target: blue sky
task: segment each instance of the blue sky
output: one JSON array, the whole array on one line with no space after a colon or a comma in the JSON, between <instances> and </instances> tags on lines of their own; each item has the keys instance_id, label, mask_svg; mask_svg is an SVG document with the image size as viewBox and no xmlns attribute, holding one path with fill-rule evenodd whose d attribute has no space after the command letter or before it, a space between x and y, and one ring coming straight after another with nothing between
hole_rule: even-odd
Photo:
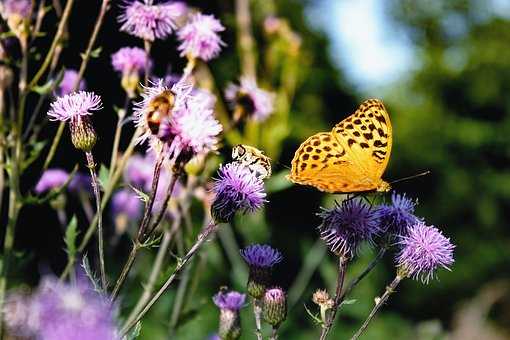
<instances>
[{"instance_id":1,"label":"blue sky","mask_svg":"<svg viewBox=\"0 0 510 340\"><path fill-rule=\"evenodd\" d=\"M326 32L332 41L332 56L335 63L360 90L383 86L397 79L414 65L413 50L402 31L400 33L397 28L392 26L391 20L386 13L382 1L378 0L322 0L315 2L308 10L310 23Z\"/></svg>"}]
</instances>

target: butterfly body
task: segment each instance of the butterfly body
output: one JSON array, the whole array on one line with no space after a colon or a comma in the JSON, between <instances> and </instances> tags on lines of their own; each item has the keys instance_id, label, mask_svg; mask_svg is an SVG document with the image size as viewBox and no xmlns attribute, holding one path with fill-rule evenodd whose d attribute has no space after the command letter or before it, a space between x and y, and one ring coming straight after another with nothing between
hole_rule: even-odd
<instances>
[{"instance_id":1,"label":"butterfly body","mask_svg":"<svg viewBox=\"0 0 510 340\"><path fill-rule=\"evenodd\" d=\"M271 162L270 158L263 153L263 151L251 146L239 144L232 149L232 159L236 162L242 164L252 171L256 176L262 179L268 178L271 174Z\"/></svg>"},{"instance_id":2,"label":"butterfly body","mask_svg":"<svg viewBox=\"0 0 510 340\"><path fill-rule=\"evenodd\" d=\"M379 191L385 192L390 190L390 185L381 178L388 163L391 151L392 141L392 129L389 116L382 102L376 99L369 99L362 103L356 112L335 125L331 131L318 133L310 137L300 145L293 158L291 172L288 178L295 183L312 186L322 191L333 193L346 193Z\"/></svg>"}]
</instances>

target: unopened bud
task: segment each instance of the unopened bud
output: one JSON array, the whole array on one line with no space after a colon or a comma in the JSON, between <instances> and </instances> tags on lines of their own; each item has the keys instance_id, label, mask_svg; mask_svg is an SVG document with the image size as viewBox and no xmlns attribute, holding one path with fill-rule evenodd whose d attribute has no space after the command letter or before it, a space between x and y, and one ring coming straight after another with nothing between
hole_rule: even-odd
<instances>
[{"instance_id":1,"label":"unopened bud","mask_svg":"<svg viewBox=\"0 0 510 340\"><path fill-rule=\"evenodd\" d=\"M70 126L72 143L76 148L85 152L90 152L95 145L97 140L97 135L91 122L87 117L81 117L71 122Z\"/></svg>"},{"instance_id":2,"label":"unopened bud","mask_svg":"<svg viewBox=\"0 0 510 340\"><path fill-rule=\"evenodd\" d=\"M265 321L274 327L277 327L285 320L287 312L287 306L286 297L284 291L280 288L273 288L266 291L263 298L263 317Z\"/></svg>"}]
</instances>

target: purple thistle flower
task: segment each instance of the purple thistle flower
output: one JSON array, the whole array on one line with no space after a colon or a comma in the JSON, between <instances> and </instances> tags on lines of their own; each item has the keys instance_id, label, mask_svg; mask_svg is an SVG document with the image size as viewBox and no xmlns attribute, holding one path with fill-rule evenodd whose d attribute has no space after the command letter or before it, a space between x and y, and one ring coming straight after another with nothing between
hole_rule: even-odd
<instances>
[{"instance_id":1,"label":"purple thistle flower","mask_svg":"<svg viewBox=\"0 0 510 340\"><path fill-rule=\"evenodd\" d=\"M401 195L393 192L392 197L392 205L381 205L377 207L376 214L379 216L381 232L384 233L388 233L392 235L406 235L409 227L419 222L421 220L414 215L415 206L418 204L414 201L406 197L405 194Z\"/></svg>"},{"instance_id":2,"label":"purple thistle flower","mask_svg":"<svg viewBox=\"0 0 510 340\"><path fill-rule=\"evenodd\" d=\"M107 299L96 292L83 277L75 286L60 282L55 278L44 278L37 292L33 295L30 311L36 321L36 339L54 340L61 339L88 340L98 339L113 340L120 339L115 324L115 309Z\"/></svg>"},{"instance_id":3,"label":"purple thistle flower","mask_svg":"<svg viewBox=\"0 0 510 340\"><path fill-rule=\"evenodd\" d=\"M42 175L35 187L35 192L39 194L49 191L53 189L59 188L65 184L69 177L69 174L65 170L61 169L47 169Z\"/></svg>"},{"instance_id":4,"label":"purple thistle flower","mask_svg":"<svg viewBox=\"0 0 510 340\"><path fill-rule=\"evenodd\" d=\"M124 180L128 183L139 189L141 188L150 187L152 179L155 159L152 153L147 153L145 157L138 154L131 156L127 162L126 166L124 170Z\"/></svg>"},{"instance_id":5,"label":"purple thistle flower","mask_svg":"<svg viewBox=\"0 0 510 340\"><path fill-rule=\"evenodd\" d=\"M257 121L264 121L274 110L274 103L275 97L274 93L266 91L258 87L255 79L248 77L242 77L240 80L240 86L232 83L228 85L225 91L225 96L233 110L234 109L239 108L250 117Z\"/></svg>"},{"instance_id":6,"label":"purple thistle flower","mask_svg":"<svg viewBox=\"0 0 510 340\"><path fill-rule=\"evenodd\" d=\"M253 244L244 248L240 251L241 255L246 262L250 267L264 267L269 268L282 261L282 254L277 250L268 245Z\"/></svg>"},{"instance_id":7,"label":"purple thistle flower","mask_svg":"<svg viewBox=\"0 0 510 340\"><path fill-rule=\"evenodd\" d=\"M12 16L16 16L22 19L28 19L32 11L32 2L29 0L3 0L0 4L1 13L5 20Z\"/></svg>"},{"instance_id":8,"label":"purple thistle flower","mask_svg":"<svg viewBox=\"0 0 510 340\"><path fill-rule=\"evenodd\" d=\"M187 24L178 31L177 35L181 43L178 48L181 52L181 56L184 56L194 58L199 58L205 61L208 61L218 56L221 50L221 46L226 45L217 34L225 29L218 19L217 19L212 15L204 15L200 13L197 13L192 15Z\"/></svg>"},{"instance_id":9,"label":"purple thistle flower","mask_svg":"<svg viewBox=\"0 0 510 340\"><path fill-rule=\"evenodd\" d=\"M114 218L120 215L126 215L129 219L134 221L138 220L141 216L143 205L140 199L135 192L129 189L121 189L114 194L112 198L111 207L111 211Z\"/></svg>"},{"instance_id":10,"label":"purple thistle flower","mask_svg":"<svg viewBox=\"0 0 510 340\"><path fill-rule=\"evenodd\" d=\"M221 309L226 309L236 311L240 310L244 306L245 302L246 295L235 291L230 291L226 292L220 291L212 298L217 307Z\"/></svg>"},{"instance_id":11,"label":"purple thistle flower","mask_svg":"<svg viewBox=\"0 0 510 340\"><path fill-rule=\"evenodd\" d=\"M142 49L138 47L123 47L111 56L112 65L115 71L119 72L124 75L135 74L140 75L144 73L145 69L145 65L148 60L147 53Z\"/></svg>"},{"instance_id":12,"label":"purple thistle flower","mask_svg":"<svg viewBox=\"0 0 510 340\"><path fill-rule=\"evenodd\" d=\"M155 5L149 0L143 2L136 0L130 0L125 2L123 12L118 18L120 23L122 23L120 30L132 35L148 41L153 41L156 39L164 39L168 37L176 27L176 20L185 13L186 7L181 3L165 2Z\"/></svg>"},{"instance_id":13,"label":"purple thistle flower","mask_svg":"<svg viewBox=\"0 0 510 340\"><path fill-rule=\"evenodd\" d=\"M92 92L79 91L81 92L75 92L56 99L51 105L48 114L51 121L72 121L70 122L79 121L84 116L92 115L92 111L96 111L102 109L102 104L101 97Z\"/></svg>"},{"instance_id":14,"label":"purple thistle flower","mask_svg":"<svg viewBox=\"0 0 510 340\"><path fill-rule=\"evenodd\" d=\"M69 70L65 70L63 77L56 90L55 93L57 97L61 97L69 94L74 91L74 87L76 82L78 78L78 72L72 69L67 69ZM82 91L86 89L86 85L85 80L81 79L78 85L78 90Z\"/></svg>"},{"instance_id":15,"label":"purple thistle flower","mask_svg":"<svg viewBox=\"0 0 510 340\"><path fill-rule=\"evenodd\" d=\"M456 247L438 229L432 226L427 226L422 222L420 222L409 228L407 236L401 236L400 240L398 243L401 249L396 258L397 265L401 274L407 276L421 280L422 283L427 283L436 276L435 271L440 267L447 269L454 263L453 250Z\"/></svg>"},{"instance_id":16,"label":"purple thistle flower","mask_svg":"<svg viewBox=\"0 0 510 340\"><path fill-rule=\"evenodd\" d=\"M379 231L378 217L370 206L359 199L348 199L339 204L335 202L335 207L329 210L325 209L317 215L324 220L319 228L320 236L326 243L331 251L340 256L354 256L361 242L366 241L371 243L373 238Z\"/></svg>"},{"instance_id":17,"label":"purple thistle flower","mask_svg":"<svg viewBox=\"0 0 510 340\"><path fill-rule=\"evenodd\" d=\"M253 212L261 208L266 201L263 181L255 176L256 175L243 165L236 163L230 163L224 166L221 166L218 172L219 177L214 181L213 190L215 197L212 206L212 214L217 222L226 222L231 221L237 211L246 212Z\"/></svg>"}]
</instances>

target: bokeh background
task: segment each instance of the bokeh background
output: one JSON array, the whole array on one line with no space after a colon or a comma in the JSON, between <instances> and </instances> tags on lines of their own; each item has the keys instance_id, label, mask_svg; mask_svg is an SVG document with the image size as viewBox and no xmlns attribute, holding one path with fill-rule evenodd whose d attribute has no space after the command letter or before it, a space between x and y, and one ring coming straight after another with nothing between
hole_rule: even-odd
<instances>
[{"instance_id":1,"label":"bokeh background","mask_svg":"<svg viewBox=\"0 0 510 340\"><path fill-rule=\"evenodd\" d=\"M269 201L263 214L239 217L232 226L223 228L216 240L209 243L190 269L189 275L192 285L178 311L173 310L178 285L165 294L143 322L141 339L204 339L217 328L218 313L210 298L222 285L243 291L248 272L238 253L238 248L254 242L269 243L283 252L285 259L275 272L275 281L289 292L290 312L279 336L283 339L315 339L319 331L305 311L304 304L313 309L311 295L318 287L335 291L335 258L324 249L315 230L320 221L315 215L320 206L330 207L336 197L322 194L312 189L290 185L284 178L294 151L301 141L313 133L326 130L352 112L363 99L380 97L385 103L393 122L394 146L389 166L384 177L390 181L430 169L431 175L398 184L395 189L419 200L417 214L443 231L456 245L455 262L451 272L441 271L438 280L426 285L410 280L404 281L365 334L364 339L510 339L510 233L508 223L510 205L510 2L503 0L440 0L434 1L378 0L252 0L252 15L260 83L278 92L277 113L261 126L247 126L241 135L229 134L221 153L227 155L232 144L241 141L260 146L274 159L275 175L268 185ZM35 284L41 274L61 271L65 263L62 234L55 215L47 206L23 209L18 230L16 248L20 255L14 280ZM110 66L110 54L125 46L142 46L140 41L117 31L118 2L114 1L99 40L102 50L100 56L92 60L86 74L87 87L103 95L106 108L95 121L101 139L95 151L100 162L108 163L115 121L113 106L121 106L124 99L117 76ZM356 302L341 309L331 339L347 339L357 328L395 273L390 254L352 294ZM239 77L239 57L236 45L236 26L234 1L189 1L207 13L215 13L228 28L222 35L227 45L220 57L209 65L218 90ZM68 68L77 68L101 1L78 1L70 21L68 46L62 58ZM147 251L138 259L122 298L123 313L135 303L154 260L155 251ZM172 39L155 44L153 56L156 60L154 72L161 76L171 70L179 71L184 63L176 51L176 42ZM71 170L80 156L72 147L68 138L63 138L54 165ZM128 256L129 242L127 236L119 245L108 250L108 267L117 271ZM361 270L376 253L364 247L349 270L351 276ZM250 308L243 310L244 339L251 339L253 324ZM268 16L277 17L278 33L268 34L264 23ZM32 187L40 174L33 170L23 181L26 190ZM160 282L176 264L170 256ZM45 135L52 136L56 126L47 125ZM185 245L194 239L188 234ZM111 231L114 222L107 219Z\"/></svg>"}]
</instances>

